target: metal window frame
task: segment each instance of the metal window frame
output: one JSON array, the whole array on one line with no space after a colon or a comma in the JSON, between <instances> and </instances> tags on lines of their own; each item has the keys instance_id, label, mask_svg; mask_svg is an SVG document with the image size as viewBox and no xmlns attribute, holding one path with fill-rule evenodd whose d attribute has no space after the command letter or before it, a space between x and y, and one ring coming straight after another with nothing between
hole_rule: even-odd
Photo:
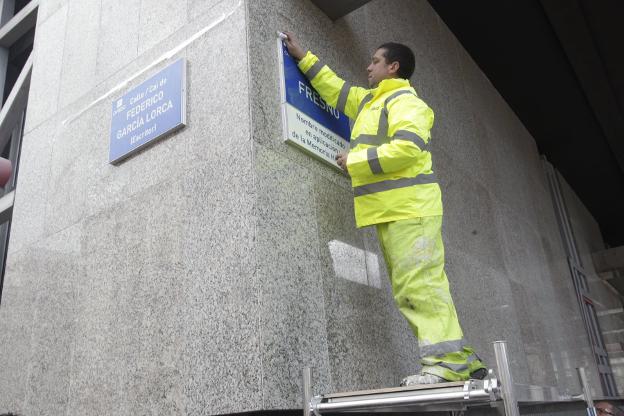
<instances>
[{"instance_id":1,"label":"metal window frame","mask_svg":"<svg viewBox=\"0 0 624 416\"><path fill-rule=\"evenodd\" d=\"M18 172L26 109L30 87L33 64L33 53L31 52L0 112L0 149L4 149L10 141L10 159L14 165L11 179L0 194L4 194L0 199L0 303L3 287L7 253L15 195L15 190ZM8 49L24 35L36 25L39 0L32 0L26 6L0 26L0 50L1 54L0 71L1 84L3 89L7 70ZM10 0L0 0L0 8L7 13L12 10L12 5L5 2ZM7 16L2 16L4 21Z\"/></svg>"},{"instance_id":2,"label":"metal window frame","mask_svg":"<svg viewBox=\"0 0 624 416\"><path fill-rule=\"evenodd\" d=\"M39 0L31 0L27 5L16 14L0 28L0 47L8 48L32 28L36 26L36 22L39 3Z\"/></svg>"},{"instance_id":3,"label":"metal window frame","mask_svg":"<svg viewBox=\"0 0 624 416\"><path fill-rule=\"evenodd\" d=\"M563 244L568 258L568 263L575 290L580 311L595 361L602 390L605 397L618 397L617 388L602 334L593 300L590 294L587 278L587 273L583 267L578 249L565 199L563 194L558 172L546 159L542 157L543 164L559 227Z\"/></svg>"},{"instance_id":4,"label":"metal window frame","mask_svg":"<svg viewBox=\"0 0 624 416\"><path fill-rule=\"evenodd\" d=\"M0 112L0 149L4 148L8 141L12 139L12 133L14 128L20 121L22 117L22 112L27 103L33 65L33 54L31 53L5 103Z\"/></svg>"}]
</instances>

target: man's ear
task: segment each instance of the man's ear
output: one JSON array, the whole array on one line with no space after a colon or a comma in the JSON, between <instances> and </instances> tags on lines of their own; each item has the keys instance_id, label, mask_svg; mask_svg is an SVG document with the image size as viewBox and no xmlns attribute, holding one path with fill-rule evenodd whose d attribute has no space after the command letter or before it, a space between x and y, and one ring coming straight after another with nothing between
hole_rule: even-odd
<instances>
[{"instance_id":1,"label":"man's ear","mask_svg":"<svg viewBox=\"0 0 624 416\"><path fill-rule=\"evenodd\" d=\"M394 75L397 75L400 67L400 63L397 61L395 61L391 63L389 67L389 71Z\"/></svg>"}]
</instances>

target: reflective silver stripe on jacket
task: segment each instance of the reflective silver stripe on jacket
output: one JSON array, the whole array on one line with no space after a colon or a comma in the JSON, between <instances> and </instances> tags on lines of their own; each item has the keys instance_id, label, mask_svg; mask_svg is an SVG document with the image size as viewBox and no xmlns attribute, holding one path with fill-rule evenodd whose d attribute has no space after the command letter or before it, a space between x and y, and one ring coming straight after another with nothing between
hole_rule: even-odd
<instances>
[{"instance_id":1,"label":"reflective silver stripe on jacket","mask_svg":"<svg viewBox=\"0 0 624 416\"><path fill-rule=\"evenodd\" d=\"M396 92L387 97L385 101L384 102L384 109L389 103L389 102L401 95L406 94L411 94L415 96L417 95L413 92L409 90L400 90Z\"/></svg>"},{"instance_id":2,"label":"reflective silver stripe on jacket","mask_svg":"<svg viewBox=\"0 0 624 416\"><path fill-rule=\"evenodd\" d=\"M416 133L405 130L400 130L394 133L393 139L407 140L413 143L417 146L423 151L427 151L428 146L426 142L419 136Z\"/></svg>"},{"instance_id":3,"label":"reflective silver stripe on jacket","mask_svg":"<svg viewBox=\"0 0 624 416\"><path fill-rule=\"evenodd\" d=\"M345 110L346 105L351 86L351 84L347 82L345 82L342 87L337 101L336 109L341 110L339 111L344 112Z\"/></svg>"},{"instance_id":4,"label":"reflective silver stripe on jacket","mask_svg":"<svg viewBox=\"0 0 624 416\"><path fill-rule=\"evenodd\" d=\"M379 160L377 151L377 147L371 147L367 149L367 158L371 171L375 174L383 173L383 169L381 167Z\"/></svg>"},{"instance_id":5,"label":"reflective silver stripe on jacket","mask_svg":"<svg viewBox=\"0 0 624 416\"><path fill-rule=\"evenodd\" d=\"M364 97L359 106L358 109L356 117L357 120L357 118L367 103L373 99L372 94L369 93L369 94Z\"/></svg>"},{"instance_id":6,"label":"reflective silver stripe on jacket","mask_svg":"<svg viewBox=\"0 0 624 416\"><path fill-rule=\"evenodd\" d=\"M377 136L382 137L387 137L388 135L389 126L388 117L388 113L384 106L384 108L380 111L380 113L378 125Z\"/></svg>"},{"instance_id":7,"label":"reflective silver stripe on jacket","mask_svg":"<svg viewBox=\"0 0 624 416\"><path fill-rule=\"evenodd\" d=\"M404 130L397 131L393 137L389 137L367 134L362 134L358 136L350 141L350 148L352 149L358 145L363 144L377 146L388 143L392 140L397 139L409 141L418 146L421 151L428 151L428 144L419 136L415 133Z\"/></svg>"},{"instance_id":8,"label":"reflective silver stripe on jacket","mask_svg":"<svg viewBox=\"0 0 624 416\"><path fill-rule=\"evenodd\" d=\"M412 92L407 90L401 90L390 95L384 102L384 107L380 113L378 124L377 134L362 134L350 141L350 147L351 149L355 147L359 144L363 144L379 146L383 144L388 143L393 139L399 139L411 141L418 146L421 150L425 150L426 144L422 138L411 132L403 130L396 132L393 138L388 137L389 124L387 106L390 101L399 96L405 94L411 94L416 95ZM364 99L360 105L358 112L358 116L364 106L370 99Z\"/></svg>"},{"instance_id":9,"label":"reflective silver stripe on jacket","mask_svg":"<svg viewBox=\"0 0 624 416\"><path fill-rule=\"evenodd\" d=\"M318 74L323 67L325 65L319 60L311 66L305 73L305 76L310 80L314 79Z\"/></svg>"},{"instance_id":10,"label":"reflective silver stripe on jacket","mask_svg":"<svg viewBox=\"0 0 624 416\"><path fill-rule=\"evenodd\" d=\"M461 351L466 344L466 342L463 338L459 340L447 341L429 345L424 345L420 346L420 353L421 357L435 356L442 355L453 352Z\"/></svg>"},{"instance_id":11,"label":"reflective silver stripe on jacket","mask_svg":"<svg viewBox=\"0 0 624 416\"><path fill-rule=\"evenodd\" d=\"M400 96L405 94L409 94L416 95L412 91L406 90L401 90L392 94L384 100L384 106L380 114L378 129L378 135L388 136L389 123L388 122L388 111L387 107L391 101Z\"/></svg>"},{"instance_id":12,"label":"reflective silver stripe on jacket","mask_svg":"<svg viewBox=\"0 0 624 416\"><path fill-rule=\"evenodd\" d=\"M355 139L350 142L350 147L351 149L360 144L364 144L378 146L390 142L390 138L386 137L379 137L376 135L365 134L361 134Z\"/></svg>"},{"instance_id":13,"label":"reflective silver stripe on jacket","mask_svg":"<svg viewBox=\"0 0 624 416\"><path fill-rule=\"evenodd\" d=\"M431 174L422 174L412 178L404 178L393 180L387 180L355 187L353 189L355 197L391 190L401 188L417 185L437 183L435 176L432 172ZM436 355L427 353L426 355ZM423 347L428 349L429 346Z\"/></svg>"}]
</instances>

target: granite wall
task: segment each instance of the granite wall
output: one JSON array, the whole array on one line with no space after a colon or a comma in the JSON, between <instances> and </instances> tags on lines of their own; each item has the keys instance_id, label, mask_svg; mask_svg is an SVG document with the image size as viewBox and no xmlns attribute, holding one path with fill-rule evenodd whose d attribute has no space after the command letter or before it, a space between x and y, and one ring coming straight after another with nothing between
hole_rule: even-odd
<instances>
[{"instance_id":1,"label":"granite wall","mask_svg":"<svg viewBox=\"0 0 624 416\"><path fill-rule=\"evenodd\" d=\"M250 137L246 10L244 2L236 0L111 0L42 0L38 17L34 64L0 317L0 413L11 411L26 415L72 415L219 414L258 408L261 398L261 364L257 283L254 271L255 195L252 166L253 149ZM188 82L187 127L115 166L108 163L108 144L112 101L171 61L162 62L127 86L91 106L93 102L223 16L225 20L171 57L186 57Z\"/></svg>"},{"instance_id":2,"label":"granite wall","mask_svg":"<svg viewBox=\"0 0 624 416\"><path fill-rule=\"evenodd\" d=\"M393 305L387 277L373 229L355 230L349 179L283 143L279 111L279 84L275 40L276 30L294 30L304 45L345 78L366 86L366 67L376 47L389 39L406 43L416 52L416 71L411 81L419 94L436 112L432 144L434 163L442 185L445 208L444 235L451 288L466 336L488 363L494 363L491 341L507 339L516 382L555 386L572 394L579 391L575 366L588 366L592 384L597 385L595 367L580 315L545 176L535 141L500 95L426 1L376 0L333 23L309 1L248 1L253 136L258 197L258 250L271 249L272 256L259 255L258 270L262 303L270 311L263 331L265 363L275 363L269 342L276 338L289 347L288 365L277 365L264 375L265 407L274 408L296 405L300 388L297 374L305 364L317 368L316 392L378 387L396 383L401 376L417 371L417 348L413 337ZM347 277L336 265L345 262L360 270L360 278ZM292 306L297 312L273 314L275 299ZM351 247L337 254L336 246Z\"/></svg>"},{"instance_id":3,"label":"granite wall","mask_svg":"<svg viewBox=\"0 0 624 416\"><path fill-rule=\"evenodd\" d=\"M365 85L365 69L374 47L389 38L409 44L418 55L413 85L436 112L433 145L434 160L444 193L447 271L466 336L490 365L494 362L491 341L507 339L516 380L578 391L574 366L592 364L535 142L426 1L378 0L333 23L308 0L113 0L42 0L37 23L34 66L0 316L0 410L32 414L220 414L269 409L299 408L303 366L315 367L315 393L393 385L418 369L416 341L393 305L388 279L373 229L355 229L349 179L282 142L276 31L289 29L344 77ZM188 126L116 166L107 163L111 101L167 63L163 61L116 93L107 93L207 26L223 21L174 55L188 61Z\"/></svg>"}]
</instances>

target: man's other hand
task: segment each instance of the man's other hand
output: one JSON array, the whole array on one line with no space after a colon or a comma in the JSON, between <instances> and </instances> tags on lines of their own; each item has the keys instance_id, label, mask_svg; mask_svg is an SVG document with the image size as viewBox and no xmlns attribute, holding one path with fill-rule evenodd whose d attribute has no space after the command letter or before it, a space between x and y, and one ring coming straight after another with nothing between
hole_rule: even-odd
<instances>
[{"instance_id":1,"label":"man's other hand","mask_svg":"<svg viewBox=\"0 0 624 416\"><path fill-rule=\"evenodd\" d=\"M289 31L285 31L284 33L288 38L284 40L289 53L292 57L299 61L305 56L306 52L300 45L293 33Z\"/></svg>"},{"instance_id":2,"label":"man's other hand","mask_svg":"<svg viewBox=\"0 0 624 416\"><path fill-rule=\"evenodd\" d=\"M338 154L337 154L335 158L336 161L339 167L348 175L347 165L347 161L348 153L346 152L342 152Z\"/></svg>"}]
</instances>

